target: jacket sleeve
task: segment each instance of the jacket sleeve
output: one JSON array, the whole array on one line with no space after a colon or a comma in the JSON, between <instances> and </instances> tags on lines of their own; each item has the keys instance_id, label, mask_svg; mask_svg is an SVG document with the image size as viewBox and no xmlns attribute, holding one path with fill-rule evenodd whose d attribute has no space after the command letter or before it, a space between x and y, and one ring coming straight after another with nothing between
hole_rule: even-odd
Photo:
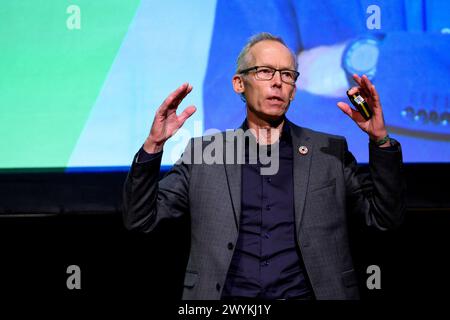
<instances>
[{"instance_id":1,"label":"jacket sleeve","mask_svg":"<svg viewBox=\"0 0 450 320\"><path fill-rule=\"evenodd\" d=\"M133 162L125 182L123 192L123 220L125 227L129 230L134 230L148 233L156 227L160 220L168 218L177 218L189 212L189 190L190 164L183 156L169 171L164 178L159 181L160 170L162 157L162 153L148 161L142 162L138 162L139 152L135 155Z\"/></svg>"},{"instance_id":2,"label":"jacket sleeve","mask_svg":"<svg viewBox=\"0 0 450 320\"><path fill-rule=\"evenodd\" d=\"M344 173L346 186L347 210L352 215L358 215L358 218L363 218L365 224L381 230L386 230L398 227L404 221L404 216L406 197L406 193L405 180L403 172L402 154L400 144L394 140L394 145L397 148L380 148L369 143L369 165L368 172L363 172L362 168L357 166L355 158L348 150L346 141L344 139Z\"/></svg>"}]
</instances>

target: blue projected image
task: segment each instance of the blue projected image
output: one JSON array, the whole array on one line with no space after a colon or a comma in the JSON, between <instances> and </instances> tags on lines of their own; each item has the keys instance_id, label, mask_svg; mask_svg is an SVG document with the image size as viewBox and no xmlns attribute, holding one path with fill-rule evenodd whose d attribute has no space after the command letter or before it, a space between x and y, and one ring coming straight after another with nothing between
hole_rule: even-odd
<instances>
[{"instance_id":1,"label":"blue projected image","mask_svg":"<svg viewBox=\"0 0 450 320\"><path fill-rule=\"evenodd\" d=\"M213 127L223 129L239 126L243 119L244 107L239 98L232 92L227 84L236 67L236 58L242 46L252 34L264 31L281 36L298 57L300 77L297 82L297 94L287 114L289 119L303 126L320 131L347 136L350 148L360 162L368 162L367 137L336 106L337 102L346 98L346 90L354 84L351 79L351 73L365 74L373 81L380 95L389 132L402 143L405 162L446 162L450 157L450 32L450 3L446 1L366 1L362 0L344 1L256 1L218 0L207 73L204 86L204 118L205 128Z\"/></svg>"}]
</instances>

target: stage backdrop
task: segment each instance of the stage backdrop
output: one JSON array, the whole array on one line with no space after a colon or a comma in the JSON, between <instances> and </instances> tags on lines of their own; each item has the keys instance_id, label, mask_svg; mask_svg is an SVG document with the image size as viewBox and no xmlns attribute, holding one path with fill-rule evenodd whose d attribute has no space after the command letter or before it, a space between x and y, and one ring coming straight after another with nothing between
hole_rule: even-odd
<instances>
[{"instance_id":1,"label":"stage backdrop","mask_svg":"<svg viewBox=\"0 0 450 320\"><path fill-rule=\"evenodd\" d=\"M236 58L241 48L252 34L264 31L283 37L298 58L300 76L297 83L297 95L287 114L290 120L313 129L346 136L351 150L360 162L368 161L368 138L336 107L336 101L346 101L346 89L353 85L350 79L351 73L367 74L374 82L380 94L390 135L402 142L405 162L449 162L450 153L450 2L443 0L381 0L319 1L193 0L189 1L117 0L103 1L95 0L4 0L0 6L0 170L59 169L70 171L99 170L126 170L148 133L155 111L167 95L183 82L190 82L195 88L182 105L196 104L198 111L166 145L162 164L171 165L178 158L190 137L201 135L209 129L225 130L239 126L245 118L245 106L232 89L231 80L236 68Z\"/></svg>"}]
</instances>

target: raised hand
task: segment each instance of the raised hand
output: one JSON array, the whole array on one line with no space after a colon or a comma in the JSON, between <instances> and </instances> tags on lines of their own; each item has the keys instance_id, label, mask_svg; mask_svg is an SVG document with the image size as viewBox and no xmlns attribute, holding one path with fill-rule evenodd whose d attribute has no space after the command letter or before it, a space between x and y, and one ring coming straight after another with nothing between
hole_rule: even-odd
<instances>
[{"instance_id":1,"label":"raised hand","mask_svg":"<svg viewBox=\"0 0 450 320\"><path fill-rule=\"evenodd\" d=\"M358 91L360 94L366 101L373 113L373 115L369 120L365 120L361 114L356 110L352 108L345 102L338 102L337 104L340 109L346 114L365 132L369 135L371 140L376 141L384 138L387 134L381 105L378 94L374 86L368 78L364 75L360 77L354 73L353 78L358 85L359 86L353 87L349 90L349 94L353 94Z\"/></svg>"},{"instance_id":2,"label":"raised hand","mask_svg":"<svg viewBox=\"0 0 450 320\"><path fill-rule=\"evenodd\" d=\"M182 100L192 91L192 87L189 83L184 83L167 97L156 112L150 132L143 146L144 150L149 153L155 153L161 151L165 142L177 132L177 131L192 114L196 111L196 107L192 105L188 106L180 115L175 114Z\"/></svg>"}]
</instances>

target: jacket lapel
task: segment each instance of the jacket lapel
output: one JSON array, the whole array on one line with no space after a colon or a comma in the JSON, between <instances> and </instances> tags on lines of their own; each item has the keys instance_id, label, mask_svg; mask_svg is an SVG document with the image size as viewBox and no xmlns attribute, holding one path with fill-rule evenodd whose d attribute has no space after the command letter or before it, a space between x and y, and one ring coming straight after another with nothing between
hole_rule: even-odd
<instances>
[{"instance_id":1,"label":"jacket lapel","mask_svg":"<svg viewBox=\"0 0 450 320\"><path fill-rule=\"evenodd\" d=\"M238 162L237 160L239 156L243 156L244 148L243 139L236 139L237 134L235 130L232 135L227 135L225 132L225 142L224 147L226 148L224 151L224 164L227 180L228 187L228 191L230 195L232 203L236 229L239 230L239 226L241 207L241 175L243 159ZM233 155L231 157L230 155L232 151Z\"/></svg>"},{"instance_id":2,"label":"jacket lapel","mask_svg":"<svg viewBox=\"0 0 450 320\"><path fill-rule=\"evenodd\" d=\"M294 199L296 230L300 230L300 224L302 219L308 185L311 162L313 151L313 146L310 138L301 127L297 126L286 119L289 124L291 132L293 148L293 172L294 194ZM243 159L237 161L239 154L243 156L244 148L243 139L236 139L236 130L232 135L228 136L225 133L224 155L233 150L234 154L234 161L231 163L224 158L224 164L227 180L228 187L233 207L235 222L238 231L239 225L241 209L241 176ZM299 147L307 147L307 152L299 153ZM242 129L242 126L237 130Z\"/></svg>"},{"instance_id":3,"label":"jacket lapel","mask_svg":"<svg viewBox=\"0 0 450 320\"><path fill-rule=\"evenodd\" d=\"M294 194L295 217L297 232L299 231L304 209L309 177L312 155L313 157L313 147L311 139L305 132L305 130L298 126L290 122L291 133L293 146L293 172Z\"/></svg>"}]
</instances>

